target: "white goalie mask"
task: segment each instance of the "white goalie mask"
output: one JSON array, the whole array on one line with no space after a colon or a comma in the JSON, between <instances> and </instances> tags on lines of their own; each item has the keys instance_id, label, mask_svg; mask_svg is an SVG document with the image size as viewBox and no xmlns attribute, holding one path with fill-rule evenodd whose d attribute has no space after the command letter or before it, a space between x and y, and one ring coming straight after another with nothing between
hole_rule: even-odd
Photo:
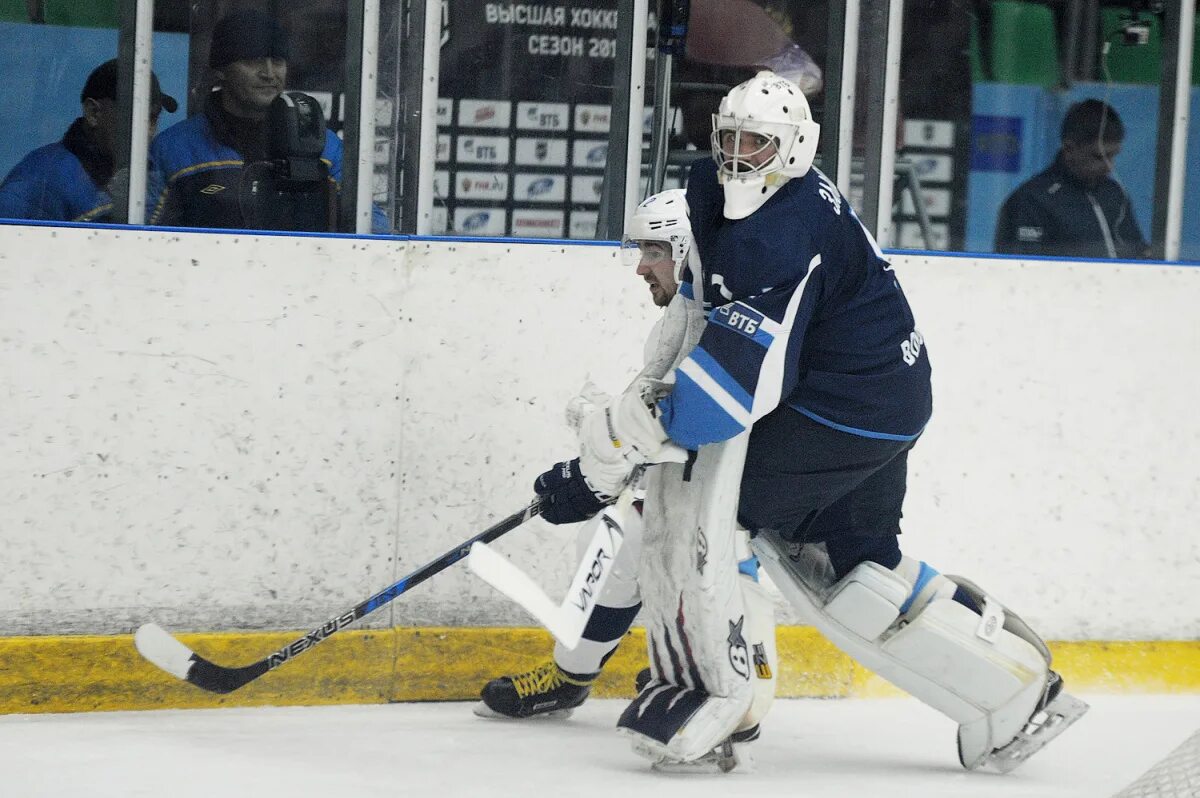
<instances>
[{"instance_id":1,"label":"white goalie mask","mask_svg":"<svg viewBox=\"0 0 1200 798\"><path fill-rule=\"evenodd\" d=\"M648 241L662 242L670 247L670 255L674 263L674 278L679 282L691 243L691 229L689 221L686 193L683 189L669 189L650 196L644 200L635 208L622 241L622 261L628 267L636 267L643 256L639 242Z\"/></svg>"},{"instance_id":2,"label":"white goalie mask","mask_svg":"<svg viewBox=\"0 0 1200 798\"><path fill-rule=\"evenodd\" d=\"M744 219L760 207L791 178L804 176L810 169L815 156L820 127L813 120L807 100L796 84L765 69L751 79L735 87L722 99L717 113L713 115L712 153L718 167L718 178L724 189L724 216L730 219Z\"/></svg>"}]
</instances>

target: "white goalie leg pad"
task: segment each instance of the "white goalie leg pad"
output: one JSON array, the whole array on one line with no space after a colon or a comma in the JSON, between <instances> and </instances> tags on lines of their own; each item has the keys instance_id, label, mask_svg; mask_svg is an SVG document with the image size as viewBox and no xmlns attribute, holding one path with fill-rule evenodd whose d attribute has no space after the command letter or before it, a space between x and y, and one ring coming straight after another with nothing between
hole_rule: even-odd
<instances>
[{"instance_id":1,"label":"white goalie leg pad","mask_svg":"<svg viewBox=\"0 0 1200 798\"><path fill-rule=\"evenodd\" d=\"M750 709L734 731L744 731L760 723L772 705L776 694L778 665L776 637L775 607L771 596L759 582L757 576L757 561L747 558L740 559L739 565L746 619L745 634L749 646L751 659L753 696ZM749 555L749 540L745 530L739 529L739 534L745 541L745 552Z\"/></svg>"},{"instance_id":2,"label":"white goalie leg pad","mask_svg":"<svg viewBox=\"0 0 1200 798\"><path fill-rule=\"evenodd\" d=\"M636 752L649 757L689 763L706 755L731 735L747 715L753 701L753 656L747 636L743 579L738 573L739 535L735 517L748 434L700 449L686 481L684 464L662 464L647 472L643 549L639 572L652 680L617 721L620 732L631 737Z\"/></svg>"},{"instance_id":3,"label":"white goalie leg pad","mask_svg":"<svg viewBox=\"0 0 1200 798\"><path fill-rule=\"evenodd\" d=\"M960 736L960 759L968 769L982 764L990 753L1014 739L1037 709L1049 679L1049 658L1044 644L996 601L980 593L982 617L953 599L954 582L907 557L895 571L864 561L838 582L829 583L829 570L812 561L825 555L817 546L803 546L798 559L789 558L786 545L770 532L756 538L752 544L766 570L781 591L829 640L866 667L959 723L968 733Z\"/></svg>"}]
</instances>

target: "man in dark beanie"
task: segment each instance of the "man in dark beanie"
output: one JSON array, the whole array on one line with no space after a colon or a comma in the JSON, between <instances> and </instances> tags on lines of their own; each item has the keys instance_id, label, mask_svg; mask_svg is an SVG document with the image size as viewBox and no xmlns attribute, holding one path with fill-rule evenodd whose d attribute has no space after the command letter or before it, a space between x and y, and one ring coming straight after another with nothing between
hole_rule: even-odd
<instances>
[{"instance_id":1,"label":"man in dark beanie","mask_svg":"<svg viewBox=\"0 0 1200 798\"><path fill-rule=\"evenodd\" d=\"M118 61L114 59L100 65L89 75L80 96L82 114L68 128L61 141L36 149L19 162L0 186L0 218L58 221L111 221L113 203L110 188L115 169L116 132L119 120L117 102ZM163 93L157 77L152 74L149 132L153 138L160 112L174 113L179 105L174 98Z\"/></svg>"},{"instance_id":2,"label":"man in dark beanie","mask_svg":"<svg viewBox=\"0 0 1200 798\"><path fill-rule=\"evenodd\" d=\"M215 26L208 60L216 79L213 91L207 97L203 111L154 138L150 152L154 176L149 218L151 224L193 227L256 229L262 216L247 207L246 196L261 196L246 186L247 165L270 161L270 137L269 111L286 86L289 53L286 34L274 18L260 11L246 9L222 18ZM340 182L343 156L342 142L332 131L324 130L325 144L321 157L335 192ZM375 232L388 232L386 217L377 210L374 221Z\"/></svg>"}]
</instances>

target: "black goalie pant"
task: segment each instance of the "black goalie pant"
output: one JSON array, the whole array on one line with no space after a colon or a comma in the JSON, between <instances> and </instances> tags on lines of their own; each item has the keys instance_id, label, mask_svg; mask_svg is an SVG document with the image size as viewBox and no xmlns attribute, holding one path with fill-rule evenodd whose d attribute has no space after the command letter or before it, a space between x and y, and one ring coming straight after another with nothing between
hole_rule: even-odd
<instances>
[{"instance_id":1,"label":"black goalie pant","mask_svg":"<svg viewBox=\"0 0 1200 798\"><path fill-rule=\"evenodd\" d=\"M897 539L907 479L907 454L916 441L872 438L839 431L811 419L790 407L781 406L756 423L752 429L740 491L739 520L753 534L767 528L794 542L824 542L838 579L866 559L893 569L902 559Z\"/></svg>"}]
</instances>

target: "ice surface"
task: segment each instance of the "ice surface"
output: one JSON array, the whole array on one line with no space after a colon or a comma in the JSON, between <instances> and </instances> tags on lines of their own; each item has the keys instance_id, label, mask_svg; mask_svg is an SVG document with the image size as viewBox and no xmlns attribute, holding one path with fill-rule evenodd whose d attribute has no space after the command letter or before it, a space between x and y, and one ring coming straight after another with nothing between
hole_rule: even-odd
<instances>
[{"instance_id":1,"label":"ice surface","mask_svg":"<svg viewBox=\"0 0 1200 798\"><path fill-rule=\"evenodd\" d=\"M652 772L612 730L624 701L591 701L567 721L501 721L476 718L467 703L447 703L0 716L0 794L6 798L138 798L229 798L282 793L295 798L334 798L366 796L629 798L696 798L697 794L762 798L766 796L881 796L1047 798L1109 796L1139 776L1200 726L1200 695L1114 696L1085 696L1093 711L1018 770L1008 775L963 772L955 759L953 723L911 699L777 701L753 749L757 769L725 775L666 775Z\"/></svg>"}]
</instances>

